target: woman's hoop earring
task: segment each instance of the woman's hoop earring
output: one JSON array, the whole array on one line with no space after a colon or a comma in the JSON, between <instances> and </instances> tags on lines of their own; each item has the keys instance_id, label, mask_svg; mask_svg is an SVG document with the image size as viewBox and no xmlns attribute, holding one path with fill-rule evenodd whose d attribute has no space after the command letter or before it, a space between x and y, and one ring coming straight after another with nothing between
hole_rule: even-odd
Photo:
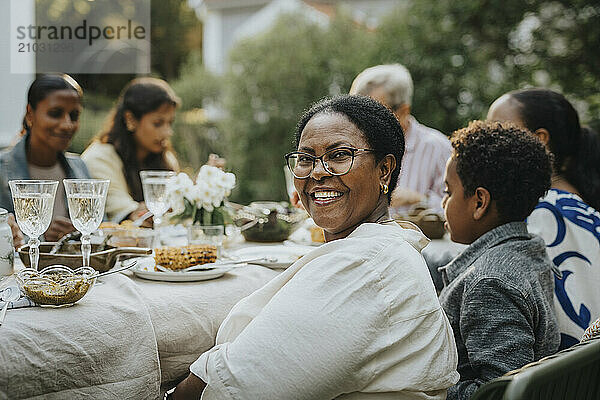
<instances>
[{"instance_id":1,"label":"woman's hoop earring","mask_svg":"<svg viewBox=\"0 0 600 400\"><path fill-rule=\"evenodd\" d=\"M380 189L383 194L387 194L389 190L388 185L381 183L380 184Z\"/></svg>"}]
</instances>

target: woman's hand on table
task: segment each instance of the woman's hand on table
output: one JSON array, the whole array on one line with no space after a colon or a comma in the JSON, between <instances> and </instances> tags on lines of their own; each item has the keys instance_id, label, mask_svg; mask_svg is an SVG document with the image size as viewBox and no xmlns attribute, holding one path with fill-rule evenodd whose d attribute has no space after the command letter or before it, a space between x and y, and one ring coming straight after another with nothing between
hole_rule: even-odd
<instances>
[{"instance_id":1,"label":"woman's hand on table","mask_svg":"<svg viewBox=\"0 0 600 400\"><path fill-rule=\"evenodd\" d=\"M138 208L127 216L127 219L134 221L145 214L148 210L143 202L140 202ZM141 227L152 228L153 226L153 218L149 217L145 219L141 225Z\"/></svg>"},{"instance_id":2,"label":"woman's hand on table","mask_svg":"<svg viewBox=\"0 0 600 400\"><path fill-rule=\"evenodd\" d=\"M14 248L17 248L24 244L24 237L17 224L13 214L11 212L8 216L8 223L11 229L12 233L13 244Z\"/></svg>"},{"instance_id":3,"label":"woman's hand on table","mask_svg":"<svg viewBox=\"0 0 600 400\"><path fill-rule=\"evenodd\" d=\"M206 383L196 376L191 373L184 380L177 385L175 391L170 395L164 397L168 399L179 400L195 400L199 399L203 391L206 386Z\"/></svg>"},{"instance_id":4,"label":"woman's hand on table","mask_svg":"<svg viewBox=\"0 0 600 400\"><path fill-rule=\"evenodd\" d=\"M206 163L206 165L213 166L219 168L223 170L225 167L226 163L226 159L221 157L217 154L211 153L213 154L210 154L208 159Z\"/></svg>"},{"instance_id":5,"label":"woman's hand on table","mask_svg":"<svg viewBox=\"0 0 600 400\"><path fill-rule=\"evenodd\" d=\"M55 242L63 236L76 230L69 219L64 217L57 216L57 217L53 219L48 229L44 234L44 238L48 241Z\"/></svg>"}]
</instances>

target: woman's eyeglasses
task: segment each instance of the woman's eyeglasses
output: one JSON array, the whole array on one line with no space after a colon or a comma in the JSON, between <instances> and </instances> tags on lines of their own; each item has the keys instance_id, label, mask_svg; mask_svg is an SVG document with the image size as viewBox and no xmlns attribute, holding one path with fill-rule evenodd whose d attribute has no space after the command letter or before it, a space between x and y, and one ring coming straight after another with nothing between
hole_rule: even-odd
<instances>
[{"instance_id":1,"label":"woman's eyeglasses","mask_svg":"<svg viewBox=\"0 0 600 400\"><path fill-rule=\"evenodd\" d=\"M328 151L319 157L306 153L297 151L286 154L285 157L288 167L294 176L299 179L304 179L309 177L315 166L317 160L320 160L324 168L329 174L337 176L343 175L349 172L353 165L354 158L358 155L369 152L375 152L371 149L360 149L348 147L340 147Z\"/></svg>"}]
</instances>

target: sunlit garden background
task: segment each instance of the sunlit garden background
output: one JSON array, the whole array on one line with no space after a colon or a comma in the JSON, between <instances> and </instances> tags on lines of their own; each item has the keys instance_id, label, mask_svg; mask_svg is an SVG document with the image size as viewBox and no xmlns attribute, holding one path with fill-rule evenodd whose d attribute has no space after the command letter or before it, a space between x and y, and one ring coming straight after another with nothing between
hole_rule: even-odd
<instances>
[{"instance_id":1,"label":"sunlit garden background","mask_svg":"<svg viewBox=\"0 0 600 400\"><path fill-rule=\"evenodd\" d=\"M318 24L297 13L285 14L261 33L238 42L231 50L227 69L223 75L210 74L202 65L202 23L185 0L152 0L152 73L170 82L183 102L178 114L173 144L183 167L190 171L197 170L207 159L209 153L215 152L227 158L228 169L236 173L239 181L231 200L246 203L253 200L282 200L287 198L283 172L283 155L292 148L292 133L299 114L311 103L323 97L347 92L354 77L366 67L383 63L402 63L411 71L415 86L413 113L419 120L448 134L474 119L484 118L490 102L506 91L529 86L544 86L563 92L576 106L584 123L600 129L600 4L583 0L557 1L521 0L415 0L398 1L398 8L384 17L377 26L362 24L341 8L336 10L328 24ZM133 77L121 75L78 75L78 79L86 91L84 112L80 129L71 150L81 152L101 127L114 100L125 83Z\"/></svg>"}]
</instances>

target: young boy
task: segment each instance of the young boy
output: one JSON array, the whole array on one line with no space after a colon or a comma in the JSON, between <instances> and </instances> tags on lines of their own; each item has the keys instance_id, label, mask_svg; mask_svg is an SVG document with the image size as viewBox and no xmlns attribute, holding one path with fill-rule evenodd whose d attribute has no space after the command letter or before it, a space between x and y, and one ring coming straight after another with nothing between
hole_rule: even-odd
<instances>
[{"instance_id":1,"label":"young boy","mask_svg":"<svg viewBox=\"0 0 600 400\"><path fill-rule=\"evenodd\" d=\"M442 204L445 210L446 226L453 241L471 245L445 266L440 268L444 285L440 295L440 301L453 328L459 356L458 372L461 376L460 381L448 390L448 399L468 399L480 385L509 371L553 353L559 348L559 333L553 307L553 271L542 239L528 233L525 220L551 185L551 158L540 141L526 131L513 125L477 121L454 133L452 139L453 153L446 166L445 179L446 192Z\"/></svg>"}]
</instances>

